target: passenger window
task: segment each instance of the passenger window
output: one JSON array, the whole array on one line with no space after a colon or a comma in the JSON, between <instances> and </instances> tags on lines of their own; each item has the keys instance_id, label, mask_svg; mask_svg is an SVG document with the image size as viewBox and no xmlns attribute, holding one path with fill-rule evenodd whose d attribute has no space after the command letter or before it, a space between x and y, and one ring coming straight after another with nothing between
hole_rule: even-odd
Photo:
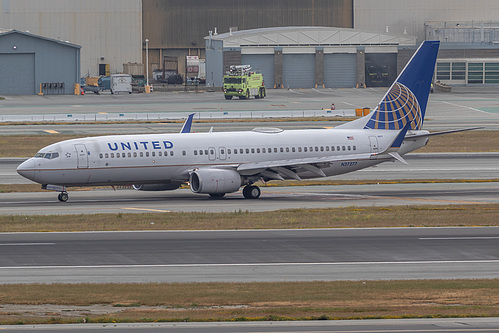
<instances>
[{"instance_id":1,"label":"passenger window","mask_svg":"<svg viewBox=\"0 0 499 333\"><path fill-rule=\"evenodd\" d=\"M346 147L344 146L342 146L342 150L345 151L346 149Z\"/></svg>"},{"instance_id":2,"label":"passenger window","mask_svg":"<svg viewBox=\"0 0 499 333\"><path fill-rule=\"evenodd\" d=\"M257 148L257 153L260 153L260 148Z\"/></svg>"},{"instance_id":3,"label":"passenger window","mask_svg":"<svg viewBox=\"0 0 499 333\"><path fill-rule=\"evenodd\" d=\"M194 150L194 155L197 156L197 150Z\"/></svg>"},{"instance_id":4,"label":"passenger window","mask_svg":"<svg viewBox=\"0 0 499 333\"><path fill-rule=\"evenodd\" d=\"M170 151L170 156L174 156L174 152L172 151Z\"/></svg>"},{"instance_id":5,"label":"passenger window","mask_svg":"<svg viewBox=\"0 0 499 333\"><path fill-rule=\"evenodd\" d=\"M128 154L129 159L130 157L131 159L131 155L132 156L130 152Z\"/></svg>"},{"instance_id":6,"label":"passenger window","mask_svg":"<svg viewBox=\"0 0 499 333\"><path fill-rule=\"evenodd\" d=\"M304 147L304 152L307 152L307 147Z\"/></svg>"},{"instance_id":7,"label":"passenger window","mask_svg":"<svg viewBox=\"0 0 499 333\"><path fill-rule=\"evenodd\" d=\"M149 157L149 152L146 152L146 157Z\"/></svg>"},{"instance_id":8,"label":"passenger window","mask_svg":"<svg viewBox=\"0 0 499 333\"><path fill-rule=\"evenodd\" d=\"M266 153L266 148L262 148L262 153Z\"/></svg>"},{"instance_id":9,"label":"passenger window","mask_svg":"<svg viewBox=\"0 0 499 333\"><path fill-rule=\"evenodd\" d=\"M155 152L152 152L152 157L155 157Z\"/></svg>"},{"instance_id":10,"label":"passenger window","mask_svg":"<svg viewBox=\"0 0 499 333\"><path fill-rule=\"evenodd\" d=\"M186 151L184 149L182 152L183 157L184 156L186 155Z\"/></svg>"},{"instance_id":11,"label":"passenger window","mask_svg":"<svg viewBox=\"0 0 499 333\"><path fill-rule=\"evenodd\" d=\"M350 151L351 150L351 146L348 146L348 150Z\"/></svg>"},{"instance_id":12,"label":"passenger window","mask_svg":"<svg viewBox=\"0 0 499 333\"><path fill-rule=\"evenodd\" d=\"M111 158L114 158L114 153L111 153Z\"/></svg>"},{"instance_id":13,"label":"passenger window","mask_svg":"<svg viewBox=\"0 0 499 333\"><path fill-rule=\"evenodd\" d=\"M240 154L243 154L244 150L243 152L243 149L240 149L239 153L240 151Z\"/></svg>"},{"instance_id":14,"label":"passenger window","mask_svg":"<svg viewBox=\"0 0 499 333\"><path fill-rule=\"evenodd\" d=\"M255 153L255 149L253 148L251 148L251 153Z\"/></svg>"},{"instance_id":15,"label":"passenger window","mask_svg":"<svg viewBox=\"0 0 499 333\"><path fill-rule=\"evenodd\" d=\"M225 154L224 149L221 149L220 152L222 155Z\"/></svg>"},{"instance_id":16,"label":"passenger window","mask_svg":"<svg viewBox=\"0 0 499 333\"><path fill-rule=\"evenodd\" d=\"M109 157L108 153L105 153L105 158L109 158Z\"/></svg>"},{"instance_id":17,"label":"passenger window","mask_svg":"<svg viewBox=\"0 0 499 333\"><path fill-rule=\"evenodd\" d=\"M236 149L234 149L234 154L237 154L238 152L238 150Z\"/></svg>"},{"instance_id":18,"label":"passenger window","mask_svg":"<svg viewBox=\"0 0 499 333\"><path fill-rule=\"evenodd\" d=\"M249 154L249 150L250 149L246 148L246 154Z\"/></svg>"},{"instance_id":19,"label":"passenger window","mask_svg":"<svg viewBox=\"0 0 499 333\"><path fill-rule=\"evenodd\" d=\"M333 146L331 146L331 151L335 151L335 147Z\"/></svg>"},{"instance_id":20,"label":"passenger window","mask_svg":"<svg viewBox=\"0 0 499 333\"><path fill-rule=\"evenodd\" d=\"M126 153L122 153L122 157L125 158L126 158Z\"/></svg>"},{"instance_id":21,"label":"passenger window","mask_svg":"<svg viewBox=\"0 0 499 333\"><path fill-rule=\"evenodd\" d=\"M205 150L205 155L208 155L208 150Z\"/></svg>"},{"instance_id":22,"label":"passenger window","mask_svg":"<svg viewBox=\"0 0 499 333\"><path fill-rule=\"evenodd\" d=\"M326 151L329 151L329 146L326 146Z\"/></svg>"},{"instance_id":23,"label":"passenger window","mask_svg":"<svg viewBox=\"0 0 499 333\"><path fill-rule=\"evenodd\" d=\"M160 150L158 153L158 156L162 157L160 156L162 156L162 152Z\"/></svg>"},{"instance_id":24,"label":"passenger window","mask_svg":"<svg viewBox=\"0 0 499 333\"><path fill-rule=\"evenodd\" d=\"M356 150L356 146L353 146L353 150L355 151Z\"/></svg>"},{"instance_id":25,"label":"passenger window","mask_svg":"<svg viewBox=\"0 0 499 333\"><path fill-rule=\"evenodd\" d=\"M317 146L315 148L316 153L317 152L319 151L319 150Z\"/></svg>"},{"instance_id":26,"label":"passenger window","mask_svg":"<svg viewBox=\"0 0 499 333\"><path fill-rule=\"evenodd\" d=\"M286 152L289 152L290 151L288 146L287 148L286 146Z\"/></svg>"},{"instance_id":27,"label":"passenger window","mask_svg":"<svg viewBox=\"0 0 499 333\"><path fill-rule=\"evenodd\" d=\"M313 147L310 147L310 152L313 152Z\"/></svg>"},{"instance_id":28,"label":"passenger window","mask_svg":"<svg viewBox=\"0 0 499 333\"><path fill-rule=\"evenodd\" d=\"M302 147L298 147L298 152L302 152Z\"/></svg>"},{"instance_id":29,"label":"passenger window","mask_svg":"<svg viewBox=\"0 0 499 333\"><path fill-rule=\"evenodd\" d=\"M103 157L103 154L101 153L100 152L99 156L102 160Z\"/></svg>"},{"instance_id":30,"label":"passenger window","mask_svg":"<svg viewBox=\"0 0 499 333\"><path fill-rule=\"evenodd\" d=\"M140 152L140 157L143 157L143 152Z\"/></svg>"},{"instance_id":31,"label":"passenger window","mask_svg":"<svg viewBox=\"0 0 499 333\"><path fill-rule=\"evenodd\" d=\"M324 147L322 145L320 148L321 153L322 152L324 151Z\"/></svg>"},{"instance_id":32,"label":"passenger window","mask_svg":"<svg viewBox=\"0 0 499 333\"><path fill-rule=\"evenodd\" d=\"M295 147L292 147L292 152L295 152Z\"/></svg>"},{"instance_id":33,"label":"passenger window","mask_svg":"<svg viewBox=\"0 0 499 333\"><path fill-rule=\"evenodd\" d=\"M337 151L340 151L341 150L339 145L338 147L337 145Z\"/></svg>"},{"instance_id":34,"label":"passenger window","mask_svg":"<svg viewBox=\"0 0 499 333\"><path fill-rule=\"evenodd\" d=\"M282 147L280 147L280 151L281 153L284 152L284 148Z\"/></svg>"},{"instance_id":35,"label":"passenger window","mask_svg":"<svg viewBox=\"0 0 499 333\"><path fill-rule=\"evenodd\" d=\"M229 154L231 154L231 149L228 149L227 152Z\"/></svg>"},{"instance_id":36,"label":"passenger window","mask_svg":"<svg viewBox=\"0 0 499 333\"><path fill-rule=\"evenodd\" d=\"M134 152L133 155L133 157L137 157L137 152Z\"/></svg>"}]
</instances>

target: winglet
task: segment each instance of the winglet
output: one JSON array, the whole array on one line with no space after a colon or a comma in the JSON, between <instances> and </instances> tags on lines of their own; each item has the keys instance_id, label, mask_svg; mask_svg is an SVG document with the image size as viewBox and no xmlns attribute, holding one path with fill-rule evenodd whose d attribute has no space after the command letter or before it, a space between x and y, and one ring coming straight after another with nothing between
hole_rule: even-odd
<instances>
[{"instance_id":1,"label":"winglet","mask_svg":"<svg viewBox=\"0 0 499 333\"><path fill-rule=\"evenodd\" d=\"M188 118L186 119L180 132L181 133L190 133L193 119L193 117L195 113L191 113L193 114L189 114Z\"/></svg>"}]
</instances>

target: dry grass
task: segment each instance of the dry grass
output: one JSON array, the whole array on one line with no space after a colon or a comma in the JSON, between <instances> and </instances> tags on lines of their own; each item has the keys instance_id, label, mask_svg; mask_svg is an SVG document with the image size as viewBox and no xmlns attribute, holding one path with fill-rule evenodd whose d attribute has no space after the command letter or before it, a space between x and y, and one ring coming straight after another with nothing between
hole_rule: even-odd
<instances>
[{"instance_id":1,"label":"dry grass","mask_svg":"<svg viewBox=\"0 0 499 333\"><path fill-rule=\"evenodd\" d=\"M177 321L250 320L388 318L423 317L499 316L499 280L438 280L341 282L200 283L102 284L0 285L0 298L4 304L58 304L76 307L95 304L111 304L117 307L122 307L123 311L104 315L90 315L70 313L49 313L34 318L24 313L4 313L0 307L0 323L67 322L79 322L78 315L88 322L137 321Z\"/></svg>"},{"instance_id":2,"label":"dry grass","mask_svg":"<svg viewBox=\"0 0 499 333\"><path fill-rule=\"evenodd\" d=\"M422 153L437 152L499 152L499 131L471 131L434 137L430 138L430 143L425 147L417 151ZM0 151L0 157L25 157L32 156L40 149L50 144L64 140L84 137L88 135L41 134L41 135L0 136L0 146L3 148ZM326 122L323 126L329 126Z\"/></svg>"},{"instance_id":3,"label":"dry grass","mask_svg":"<svg viewBox=\"0 0 499 333\"><path fill-rule=\"evenodd\" d=\"M271 212L251 212L239 211L228 213L212 213L182 212L160 213L99 214L32 216L15 215L9 216L0 216L0 232L36 232L59 231L107 231L130 230L211 230L240 229L291 229L314 228L383 227L425 227L448 226L499 226L499 204L478 204L476 205L407 206L379 207L353 207L322 209L305 209L283 210Z\"/></svg>"}]
</instances>

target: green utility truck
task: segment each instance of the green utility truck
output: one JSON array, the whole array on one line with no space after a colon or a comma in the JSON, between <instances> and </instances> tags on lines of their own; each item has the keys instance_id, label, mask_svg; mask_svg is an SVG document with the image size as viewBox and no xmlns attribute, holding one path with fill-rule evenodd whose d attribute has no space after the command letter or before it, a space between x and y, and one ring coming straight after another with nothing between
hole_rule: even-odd
<instances>
[{"instance_id":1,"label":"green utility truck","mask_svg":"<svg viewBox=\"0 0 499 333\"><path fill-rule=\"evenodd\" d=\"M249 99L250 96L255 96L255 98L264 98L266 95L266 90L264 83L263 74L254 72L251 71L251 66L247 65L240 65L236 66L230 66L230 69L224 77L223 91L226 99L229 100L236 96L240 99Z\"/></svg>"}]
</instances>

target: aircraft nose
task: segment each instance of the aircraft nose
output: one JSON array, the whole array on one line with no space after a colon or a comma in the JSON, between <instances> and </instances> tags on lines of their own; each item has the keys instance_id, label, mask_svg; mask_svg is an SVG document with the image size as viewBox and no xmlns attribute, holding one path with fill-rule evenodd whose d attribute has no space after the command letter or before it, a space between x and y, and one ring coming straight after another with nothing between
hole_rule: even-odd
<instances>
[{"instance_id":1,"label":"aircraft nose","mask_svg":"<svg viewBox=\"0 0 499 333\"><path fill-rule=\"evenodd\" d=\"M32 158L31 158L21 163L17 168L17 173L22 176L31 180L34 180L35 170L35 163Z\"/></svg>"}]
</instances>

